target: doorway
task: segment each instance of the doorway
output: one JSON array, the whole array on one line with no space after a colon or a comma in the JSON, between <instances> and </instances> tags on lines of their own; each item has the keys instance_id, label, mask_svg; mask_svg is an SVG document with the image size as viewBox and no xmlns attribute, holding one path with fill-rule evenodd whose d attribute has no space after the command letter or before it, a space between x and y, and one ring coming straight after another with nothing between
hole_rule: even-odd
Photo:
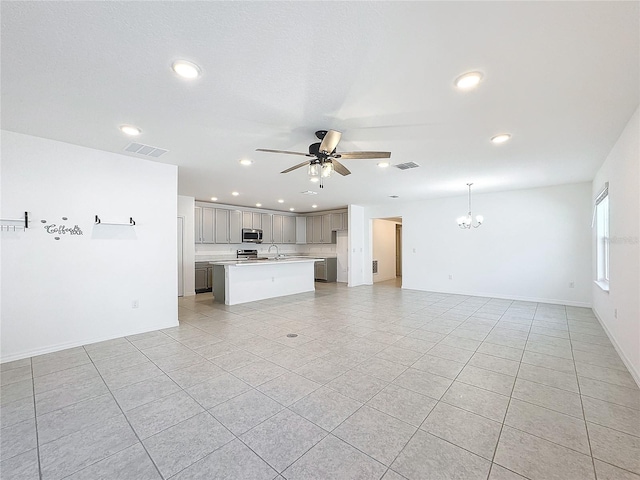
<instances>
[{"instance_id":1,"label":"doorway","mask_svg":"<svg viewBox=\"0 0 640 480\"><path fill-rule=\"evenodd\" d=\"M372 219L372 277L373 283L380 283L384 282L385 285L401 287L402 265L402 217L391 217L389 218L378 218Z\"/></svg>"},{"instance_id":2,"label":"doorway","mask_svg":"<svg viewBox=\"0 0 640 480\"><path fill-rule=\"evenodd\" d=\"M396 259L396 277L402 277L402 224L396 224L395 237Z\"/></svg>"},{"instance_id":3,"label":"doorway","mask_svg":"<svg viewBox=\"0 0 640 480\"><path fill-rule=\"evenodd\" d=\"M183 272L184 260L183 258L184 254L183 250L184 228L184 217L177 217L177 254L178 294L179 298L184 296L184 270Z\"/></svg>"}]
</instances>

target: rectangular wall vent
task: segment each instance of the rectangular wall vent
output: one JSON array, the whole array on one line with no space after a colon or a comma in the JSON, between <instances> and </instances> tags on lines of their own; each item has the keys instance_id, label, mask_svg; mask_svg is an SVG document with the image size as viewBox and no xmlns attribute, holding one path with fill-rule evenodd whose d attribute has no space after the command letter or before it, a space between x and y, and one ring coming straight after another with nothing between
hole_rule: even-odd
<instances>
[{"instance_id":1,"label":"rectangular wall vent","mask_svg":"<svg viewBox=\"0 0 640 480\"><path fill-rule=\"evenodd\" d=\"M138 143L130 143L124 150L128 152L135 153L137 154L156 158L168 152L167 150L152 146Z\"/></svg>"},{"instance_id":2,"label":"rectangular wall vent","mask_svg":"<svg viewBox=\"0 0 640 480\"><path fill-rule=\"evenodd\" d=\"M372 268L373 274L377 274L378 272L378 260L373 260L372 264Z\"/></svg>"},{"instance_id":3,"label":"rectangular wall vent","mask_svg":"<svg viewBox=\"0 0 640 480\"><path fill-rule=\"evenodd\" d=\"M405 170L419 167L419 165L417 163L413 162L407 162L405 163L393 165L397 168L401 170Z\"/></svg>"}]
</instances>

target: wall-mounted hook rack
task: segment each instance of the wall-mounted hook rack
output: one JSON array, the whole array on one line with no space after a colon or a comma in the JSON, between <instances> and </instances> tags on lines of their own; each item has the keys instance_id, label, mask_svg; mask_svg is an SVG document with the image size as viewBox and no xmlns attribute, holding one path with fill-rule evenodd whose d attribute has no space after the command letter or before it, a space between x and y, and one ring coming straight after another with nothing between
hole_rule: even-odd
<instances>
[{"instance_id":1,"label":"wall-mounted hook rack","mask_svg":"<svg viewBox=\"0 0 640 480\"><path fill-rule=\"evenodd\" d=\"M98 215L95 215L95 224L98 225L111 225L130 226L134 226L137 224L136 223L131 216L129 219L129 223L120 223L106 222L102 222Z\"/></svg>"},{"instance_id":2,"label":"wall-mounted hook rack","mask_svg":"<svg viewBox=\"0 0 640 480\"><path fill-rule=\"evenodd\" d=\"M29 228L29 214L25 210L24 214L24 218L18 219L0 219L0 231L23 231ZM3 223L5 222L12 222L10 223Z\"/></svg>"}]
</instances>

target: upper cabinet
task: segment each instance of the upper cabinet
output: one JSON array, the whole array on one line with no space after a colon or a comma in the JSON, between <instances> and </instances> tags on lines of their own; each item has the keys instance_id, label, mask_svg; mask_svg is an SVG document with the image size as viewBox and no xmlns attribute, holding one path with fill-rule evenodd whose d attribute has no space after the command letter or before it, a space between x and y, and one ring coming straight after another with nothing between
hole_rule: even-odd
<instances>
[{"instance_id":1,"label":"upper cabinet","mask_svg":"<svg viewBox=\"0 0 640 480\"><path fill-rule=\"evenodd\" d=\"M261 227L263 231L263 243L267 243L269 244L273 243L273 233L272 220L273 214L266 214L262 213L261 216Z\"/></svg>"},{"instance_id":2,"label":"upper cabinet","mask_svg":"<svg viewBox=\"0 0 640 480\"><path fill-rule=\"evenodd\" d=\"M216 209L207 207L195 207L194 215L195 233L195 243L205 244L216 243L215 236L215 223L214 218Z\"/></svg>"},{"instance_id":3,"label":"upper cabinet","mask_svg":"<svg viewBox=\"0 0 640 480\"><path fill-rule=\"evenodd\" d=\"M272 219L272 234L273 238L272 243L278 244L283 243L283 215L273 214Z\"/></svg>"},{"instance_id":4,"label":"upper cabinet","mask_svg":"<svg viewBox=\"0 0 640 480\"><path fill-rule=\"evenodd\" d=\"M283 243L288 244L296 244L296 221L294 216L286 215L288 216L283 216Z\"/></svg>"},{"instance_id":5,"label":"upper cabinet","mask_svg":"<svg viewBox=\"0 0 640 480\"><path fill-rule=\"evenodd\" d=\"M335 231L348 230L348 220L347 213L332 213L304 216L246 211L227 208L206 207L204 202L195 207L194 213L195 227L195 244L242 244L242 228L263 229L263 244L324 244L336 242Z\"/></svg>"}]
</instances>

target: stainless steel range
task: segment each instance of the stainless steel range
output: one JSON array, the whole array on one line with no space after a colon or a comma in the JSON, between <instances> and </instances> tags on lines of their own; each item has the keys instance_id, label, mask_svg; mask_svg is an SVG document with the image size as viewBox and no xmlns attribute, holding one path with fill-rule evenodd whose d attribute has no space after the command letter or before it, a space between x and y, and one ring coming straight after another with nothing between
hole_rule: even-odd
<instances>
[{"instance_id":1,"label":"stainless steel range","mask_svg":"<svg viewBox=\"0 0 640 480\"><path fill-rule=\"evenodd\" d=\"M247 249L245 250L237 250L237 259L246 259L244 260L254 259L254 260L258 258L258 251L256 250Z\"/></svg>"}]
</instances>

